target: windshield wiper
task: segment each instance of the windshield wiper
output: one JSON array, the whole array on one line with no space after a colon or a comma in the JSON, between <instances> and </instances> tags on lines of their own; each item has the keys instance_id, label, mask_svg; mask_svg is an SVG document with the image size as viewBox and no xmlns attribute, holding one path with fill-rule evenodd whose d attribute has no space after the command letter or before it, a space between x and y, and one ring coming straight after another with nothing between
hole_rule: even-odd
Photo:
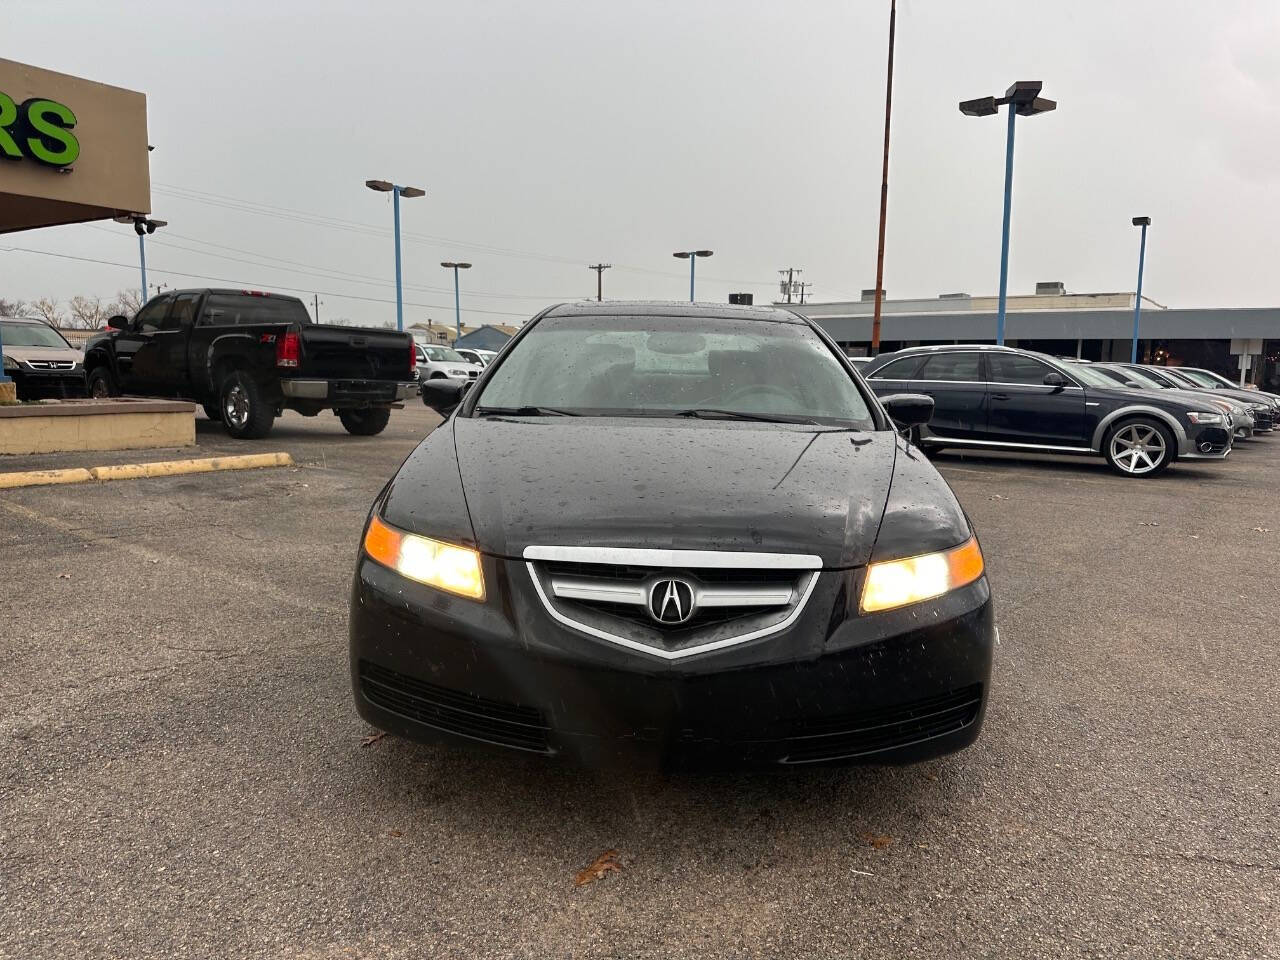
<instances>
[{"instance_id":1,"label":"windshield wiper","mask_svg":"<svg viewBox=\"0 0 1280 960\"><path fill-rule=\"evenodd\" d=\"M477 413L482 416L493 415L520 416L581 416L577 412L550 407L529 405L517 407L483 407L477 408Z\"/></svg>"},{"instance_id":2,"label":"windshield wiper","mask_svg":"<svg viewBox=\"0 0 1280 960\"><path fill-rule=\"evenodd\" d=\"M779 415L744 412L712 408L694 408L685 410L673 411L665 415L677 417L708 419L742 420L749 421L815 425L817 421L803 416Z\"/></svg>"}]
</instances>

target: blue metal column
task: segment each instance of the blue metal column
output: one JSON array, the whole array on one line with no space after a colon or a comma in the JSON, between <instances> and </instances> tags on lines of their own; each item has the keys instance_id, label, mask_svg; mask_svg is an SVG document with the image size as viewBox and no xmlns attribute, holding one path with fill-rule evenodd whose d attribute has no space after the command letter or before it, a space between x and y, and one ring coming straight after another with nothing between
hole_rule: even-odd
<instances>
[{"instance_id":1,"label":"blue metal column","mask_svg":"<svg viewBox=\"0 0 1280 960\"><path fill-rule=\"evenodd\" d=\"M1134 313L1133 334L1131 350L1131 363L1137 364L1138 360L1138 351L1143 274L1145 255L1145 244L1147 232L1147 226L1144 222L1141 227L1140 253Z\"/></svg>"},{"instance_id":2,"label":"blue metal column","mask_svg":"<svg viewBox=\"0 0 1280 960\"><path fill-rule=\"evenodd\" d=\"M399 206L400 192L401 188L397 185L393 185L393 203L396 293L396 308L397 330L403 332L403 309L401 263L400 213Z\"/></svg>"},{"instance_id":3,"label":"blue metal column","mask_svg":"<svg viewBox=\"0 0 1280 960\"><path fill-rule=\"evenodd\" d=\"M459 287L459 268L456 264L453 268L455 287L455 344L460 338L460 310Z\"/></svg>"},{"instance_id":4,"label":"blue metal column","mask_svg":"<svg viewBox=\"0 0 1280 960\"><path fill-rule=\"evenodd\" d=\"M695 302L695 267L697 258L696 254L691 252L689 257L690 263L690 296L689 298L691 303Z\"/></svg>"},{"instance_id":5,"label":"blue metal column","mask_svg":"<svg viewBox=\"0 0 1280 960\"><path fill-rule=\"evenodd\" d=\"M4 359L2 338L0 338L0 383L4 383L9 381L8 376L4 373L3 362Z\"/></svg>"},{"instance_id":6,"label":"blue metal column","mask_svg":"<svg viewBox=\"0 0 1280 960\"><path fill-rule=\"evenodd\" d=\"M145 250L145 234L139 234L138 238L140 258L141 276L141 302L144 306L149 299L146 273Z\"/></svg>"},{"instance_id":7,"label":"blue metal column","mask_svg":"<svg viewBox=\"0 0 1280 960\"><path fill-rule=\"evenodd\" d=\"M1008 104L1008 125L1006 155L1002 239L997 326L997 344L1003 345L1005 328L1007 291L1008 260L1010 237L1011 203L1016 108L1013 104Z\"/></svg>"}]
</instances>

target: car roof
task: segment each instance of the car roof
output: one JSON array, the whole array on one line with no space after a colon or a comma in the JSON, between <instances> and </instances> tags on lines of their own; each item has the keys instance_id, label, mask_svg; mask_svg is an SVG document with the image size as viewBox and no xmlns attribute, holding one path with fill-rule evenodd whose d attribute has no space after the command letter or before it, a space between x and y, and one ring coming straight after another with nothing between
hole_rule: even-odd
<instances>
[{"instance_id":1,"label":"car roof","mask_svg":"<svg viewBox=\"0 0 1280 960\"><path fill-rule=\"evenodd\" d=\"M551 307L543 313L543 317L604 317L615 316L694 317L716 319L758 320L802 324L808 323L805 319L792 311L777 307L703 303L692 303L685 301L592 301L565 302Z\"/></svg>"},{"instance_id":2,"label":"car roof","mask_svg":"<svg viewBox=\"0 0 1280 960\"><path fill-rule=\"evenodd\" d=\"M960 343L956 344L928 345L903 348L897 351L878 355L877 359L881 356L887 356L891 355L895 357L946 351L966 351L1003 352L1041 356L1049 356L1035 351L1001 345L987 344L968 344Z\"/></svg>"},{"instance_id":3,"label":"car roof","mask_svg":"<svg viewBox=\"0 0 1280 960\"><path fill-rule=\"evenodd\" d=\"M37 324L52 327L53 325L41 318L33 317L0 317L0 320L7 322L30 324Z\"/></svg>"}]
</instances>

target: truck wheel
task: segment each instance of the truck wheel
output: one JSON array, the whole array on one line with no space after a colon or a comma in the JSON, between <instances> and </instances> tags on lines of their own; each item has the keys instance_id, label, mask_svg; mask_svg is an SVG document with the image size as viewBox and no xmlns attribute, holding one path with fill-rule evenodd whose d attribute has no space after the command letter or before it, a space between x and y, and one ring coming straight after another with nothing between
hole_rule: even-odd
<instances>
[{"instance_id":1,"label":"truck wheel","mask_svg":"<svg viewBox=\"0 0 1280 960\"><path fill-rule=\"evenodd\" d=\"M361 436L373 436L382 432L388 424L390 416L390 408L384 407L375 407L367 409L352 409L339 411L338 416L345 429L352 435Z\"/></svg>"},{"instance_id":2,"label":"truck wheel","mask_svg":"<svg viewBox=\"0 0 1280 960\"><path fill-rule=\"evenodd\" d=\"M217 403L203 403L202 408L206 416L210 421L217 422L222 422L222 413Z\"/></svg>"},{"instance_id":3,"label":"truck wheel","mask_svg":"<svg viewBox=\"0 0 1280 960\"><path fill-rule=\"evenodd\" d=\"M116 388L108 368L104 366L94 368L89 374L87 382L87 394L93 398L106 398L118 396L119 392Z\"/></svg>"},{"instance_id":4,"label":"truck wheel","mask_svg":"<svg viewBox=\"0 0 1280 960\"><path fill-rule=\"evenodd\" d=\"M223 382L219 392L221 419L228 433L238 439L254 439L266 436L273 424L275 416L274 408L262 398L259 386L246 372L236 370L230 373Z\"/></svg>"}]
</instances>

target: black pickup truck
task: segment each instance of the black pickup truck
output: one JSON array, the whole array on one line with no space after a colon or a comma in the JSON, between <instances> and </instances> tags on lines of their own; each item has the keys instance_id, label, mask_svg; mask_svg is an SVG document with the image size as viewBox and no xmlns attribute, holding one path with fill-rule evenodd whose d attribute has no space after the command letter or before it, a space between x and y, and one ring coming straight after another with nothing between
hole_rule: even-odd
<instances>
[{"instance_id":1,"label":"black pickup truck","mask_svg":"<svg viewBox=\"0 0 1280 960\"><path fill-rule=\"evenodd\" d=\"M388 330L314 324L299 298L255 291L201 289L167 291L146 303L131 320L118 315L107 322L111 330L92 339L86 347L85 368L90 396L134 395L185 398L200 403L209 417L222 422L232 436L242 438L264 437L285 408L311 417L331 408L350 434L375 435L387 426L391 408L418 391L415 350L411 335Z\"/></svg>"}]
</instances>

